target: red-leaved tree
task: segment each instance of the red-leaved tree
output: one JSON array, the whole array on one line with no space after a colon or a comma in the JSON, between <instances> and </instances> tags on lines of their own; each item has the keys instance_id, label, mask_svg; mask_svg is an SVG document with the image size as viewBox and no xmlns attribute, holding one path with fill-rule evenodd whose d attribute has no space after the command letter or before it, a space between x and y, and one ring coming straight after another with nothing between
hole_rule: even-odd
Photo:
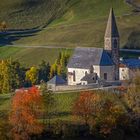
<instances>
[{"instance_id":1,"label":"red-leaved tree","mask_svg":"<svg viewBox=\"0 0 140 140\"><path fill-rule=\"evenodd\" d=\"M98 111L99 111L100 105L99 106L100 102L100 96L91 92L87 91L83 92L82 91L79 97L76 101L73 107L73 112L75 116L80 117L83 121L84 119L85 124L88 124L90 119L91 118L96 116Z\"/></svg>"},{"instance_id":2,"label":"red-leaved tree","mask_svg":"<svg viewBox=\"0 0 140 140\"><path fill-rule=\"evenodd\" d=\"M12 129L11 131L14 139L17 140L28 140L30 139L30 135L34 134L38 134L42 132L43 128L41 124L38 121L38 115L42 108L42 98L40 94L38 89L35 87L33 87L27 90L22 90L22 89L15 93L15 94L12 100L11 107L12 108L11 113L9 118L10 120L10 124L12 125Z\"/></svg>"}]
</instances>

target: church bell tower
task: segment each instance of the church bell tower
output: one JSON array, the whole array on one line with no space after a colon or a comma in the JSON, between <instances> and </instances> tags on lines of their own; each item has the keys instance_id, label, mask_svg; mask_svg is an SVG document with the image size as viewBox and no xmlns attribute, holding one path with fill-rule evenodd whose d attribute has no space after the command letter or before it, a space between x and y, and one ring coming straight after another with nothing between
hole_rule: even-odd
<instances>
[{"instance_id":1,"label":"church bell tower","mask_svg":"<svg viewBox=\"0 0 140 140\"><path fill-rule=\"evenodd\" d=\"M114 63L114 80L119 80L119 55L120 39L119 34L115 18L113 8L111 8L109 16L107 25L104 39L104 50L107 51L112 59L112 60Z\"/></svg>"}]
</instances>

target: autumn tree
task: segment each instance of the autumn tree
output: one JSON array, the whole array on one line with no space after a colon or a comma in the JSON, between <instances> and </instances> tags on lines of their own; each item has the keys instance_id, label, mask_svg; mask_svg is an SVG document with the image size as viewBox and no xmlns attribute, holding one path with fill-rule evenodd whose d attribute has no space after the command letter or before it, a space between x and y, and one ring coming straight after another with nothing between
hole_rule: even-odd
<instances>
[{"instance_id":1,"label":"autumn tree","mask_svg":"<svg viewBox=\"0 0 140 140\"><path fill-rule=\"evenodd\" d=\"M12 125L12 129L11 131L15 140L28 140L30 139L30 135L35 134L39 134L41 133L43 129L42 125L38 122L38 115L42 109L42 98L38 89L34 87L33 87L28 90L22 90L22 89L15 93L14 97L12 98L11 109L11 113L9 118L10 120L10 124Z\"/></svg>"},{"instance_id":2,"label":"autumn tree","mask_svg":"<svg viewBox=\"0 0 140 140\"><path fill-rule=\"evenodd\" d=\"M85 124L88 124L90 119L94 117L96 117L97 113L100 109L100 96L91 92L87 91L86 92L82 92L79 97L76 101L73 107L73 111L74 115L75 115L82 119L83 121L84 119Z\"/></svg>"},{"instance_id":3,"label":"autumn tree","mask_svg":"<svg viewBox=\"0 0 140 140\"><path fill-rule=\"evenodd\" d=\"M131 112L132 112L136 115L138 116L136 117L140 117L139 113L140 115L140 72L138 71L135 76L131 81L132 81L130 85L129 84L127 92L124 94L125 103L126 101L127 106Z\"/></svg>"},{"instance_id":4,"label":"autumn tree","mask_svg":"<svg viewBox=\"0 0 140 140\"><path fill-rule=\"evenodd\" d=\"M17 67L16 64L17 62L10 60L12 59L8 59L6 60L2 60L0 63L0 72L1 70L0 77L0 88L1 86L0 91L2 93L8 93L13 90L19 87L20 85L20 67Z\"/></svg>"},{"instance_id":5,"label":"autumn tree","mask_svg":"<svg viewBox=\"0 0 140 140\"><path fill-rule=\"evenodd\" d=\"M106 136L112 133L112 130L117 129L118 123L118 121L119 120L120 122L119 123L123 123L120 121L122 121L124 121L119 118L123 118L124 115L125 117L125 111L123 107L116 102L118 101L114 102L110 99L102 99L101 109L99 114L98 118L100 121L101 126L100 127L100 133L105 136Z\"/></svg>"},{"instance_id":6,"label":"autumn tree","mask_svg":"<svg viewBox=\"0 0 140 140\"><path fill-rule=\"evenodd\" d=\"M1 93L9 93L10 92L12 88L10 82L11 78L10 80L11 75L10 68L10 60L4 60L6 61L2 60L0 64L0 72L1 70L0 75L0 83L1 89L0 87Z\"/></svg>"},{"instance_id":7,"label":"autumn tree","mask_svg":"<svg viewBox=\"0 0 140 140\"><path fill-rule=\"evenodd\" d=\"M52 64L50 72L50 78L51 78L55 75L59 75L63 77L64 78L66 78L67 68L66 67L70 56L68 52L64 51L62 52L60 52L58 58L56 59L54 64Z\"/></svg>"},{"instance_id":8,"label":"autumn tree","mask_svg":"<svg viewBox=\"0 0 140 140\"><path fill-rule=\"evenodd\" d=\"M52 66L51 64L50 73L50 78L54 78L52 77L55 76L57 73L57 66L55 62Z\"/></svg>"},{"instance_id":9,"label":"autumn tree","mask_svg":"<svg viewBox=\"0 0 140 140\"><path fill-rule=\"evenodd\" d=\"M53 110L56 104L56 99L55 101L54 94L50 91L48 90L47 85L43 80L40 87L40 91L43 97L44 111L44 121L45 119L44 123L46 123L46 119L48 118L48 123L50 127L50 123L51 115L50 114Z\"/></svg>"},{"instance_id":10,"label":"autumn tree","mask_svg":"<svg viewBox=\"0 0 140 140\"><path fill-rule=\"evenodd\" d=\"M26 73L26 80L28 80L33 84L31 85L35 85L37 83L38 77L38 69L34 66L35 67L31 67Z\"/></svg>"},{"instance_id":11,"label":"autumn tree","mask_svg":"<svg viewBox=\"0 0 140 140\"><path fill-rule=\"evenodd\" d=\"M7 25L5 21L3 21L2 23L1 21L0 28L2 32L5 32L7 28Z\"/></svg>"},{"instance_id":12,"label":"autumn tree","mask_svg":"<svg viewBox=\"0 0 140 140\"><path fill-rule=\"evenodd\" d=\"M39 65L39 77L38 75L39 79L38 77L39 81L39 82L43 80L43 81L47 82L49 79L50 74L49 76L50 72L50 64L49 63L45 64L47 63L43 60L42 61Z\"/></svg>"}]
</instances>

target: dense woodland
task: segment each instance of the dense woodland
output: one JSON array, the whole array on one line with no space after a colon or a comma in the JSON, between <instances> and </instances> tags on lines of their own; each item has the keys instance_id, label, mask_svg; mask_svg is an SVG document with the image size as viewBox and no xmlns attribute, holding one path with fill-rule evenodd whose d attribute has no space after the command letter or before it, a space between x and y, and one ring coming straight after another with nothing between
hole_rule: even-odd
<instances>
[{"instance_id":1,"label":"dense woodland","mask_svg":"<svg viewBox=\"0 0 140 140\"><path fill-rule=\"evenodd\" d=\"M55 60L54 64L51 65L43 60L42 61L38 66L33 66L29 68L22 67L20 62L11 60L13 59L1 60L0 63L0 72L1 70L0 77L0 93L9 93L15 90L16 89L24 87L31 87L32 85L36 85L41 83L39 82L46 82L50 79L55 75L59 75L66 79L67 70L66 67L68 62L69 56L70 55L66 52L60 52L58 58Z\"/></svg>"}]
</instances>

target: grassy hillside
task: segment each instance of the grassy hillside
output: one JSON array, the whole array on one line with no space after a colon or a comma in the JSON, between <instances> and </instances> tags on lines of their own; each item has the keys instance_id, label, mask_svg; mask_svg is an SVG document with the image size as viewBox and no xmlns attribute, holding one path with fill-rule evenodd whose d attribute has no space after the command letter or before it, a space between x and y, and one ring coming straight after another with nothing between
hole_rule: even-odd
<instances>
[{"instance_id":1,"label":"grassy hillside","mask_svg":"<svg viewBox=\"0 0 140 140\"><path fill-rule=\"evenodd\" d=\"M103 47L104 41L104 34L109 13L110 7L113 7L115 12L120 34L121 38L121 47L127 46L131 48L140 48L140 27L139 29L140 21L140 13L134 13L134 7L127 3L123 0L11 0L1 0L0 9L0 21L6 21L7 25L12 30L6 34L0 35L0 46L12 45L16 46L21 45L46 45L55 46L74 47L78 46L95 47ZM55 59L56 54L58 54L58 51L49 52L47 49L39 48L41 49L31 48L6 48L2 47L0 50L0 58L6 58L10 56L20 60L24 63L28 65L34 64L38 63L41 59L44 59L52 61L52 55ZM134 0L135 4L139 5L139 0ZM38 60L35 61L34 57Z\"/></svg>"},{"instance_id":2,"label":"grassy hillside","mask_svg":"<svg viewBox=\"0 0 140 140\"><path fill-rule=\"evenodd\" d=\"M59 52L64 51L71 54L72 52L72 50L62 49L55 49L39 48L28 48L12 47L0 47L0 59L6 59L11 57L14 60L18 60L22 65L27 67L40 64L42 60L45 60L46 62L50 62L51 64L54 63L56 58L58 57L59 53Z\"/></svg>"},{"instance_id":3,"label":"grassy hillside","mask_svg":"<svg viewBox=\"0 0 140 140\"><path fill-rule=\"evenodd\" d=\"M9 35L2 37L1 42L5 41L4 44L16 44L39 45L44 45L69 46L73 47L77 46L81 46L102 47L103 45L103 38L110 7L114 6L113 7L116 15L120 33L121 35L121 46L124 46L128 41L128 37L131 42L131 34L136 35L138 41L140 35L135 32L139 32L140 15L133 12L134 7L127 3L123 0L54 0L56 1L50 0L12 0L14 1L8 0L6 1L2 0L0 7L0 11L1 15L0 17L0 21L6 21L9 28L30 28L26 34L22 33L22 37L21 34L15 32L9 36ZM36 32L32 32L34 27L38 27L36 28ZM137 4L140 3L136 0L133 1Z\"/></svg>"},{"instance_id":4,"label":"grassy hillside","mask_svg":"<svg viewBox=\"0 0 140 140\"><path fill-rule=\"evenodd\" d=\"M8 28L30 28L38 26L45 25L49 23L53 20L60 17L64 12L66 8L66 6L65 4L67 0L28 0L1 0L0 9L0 21L6 21Z\"/></svg>"}]
</instances>

